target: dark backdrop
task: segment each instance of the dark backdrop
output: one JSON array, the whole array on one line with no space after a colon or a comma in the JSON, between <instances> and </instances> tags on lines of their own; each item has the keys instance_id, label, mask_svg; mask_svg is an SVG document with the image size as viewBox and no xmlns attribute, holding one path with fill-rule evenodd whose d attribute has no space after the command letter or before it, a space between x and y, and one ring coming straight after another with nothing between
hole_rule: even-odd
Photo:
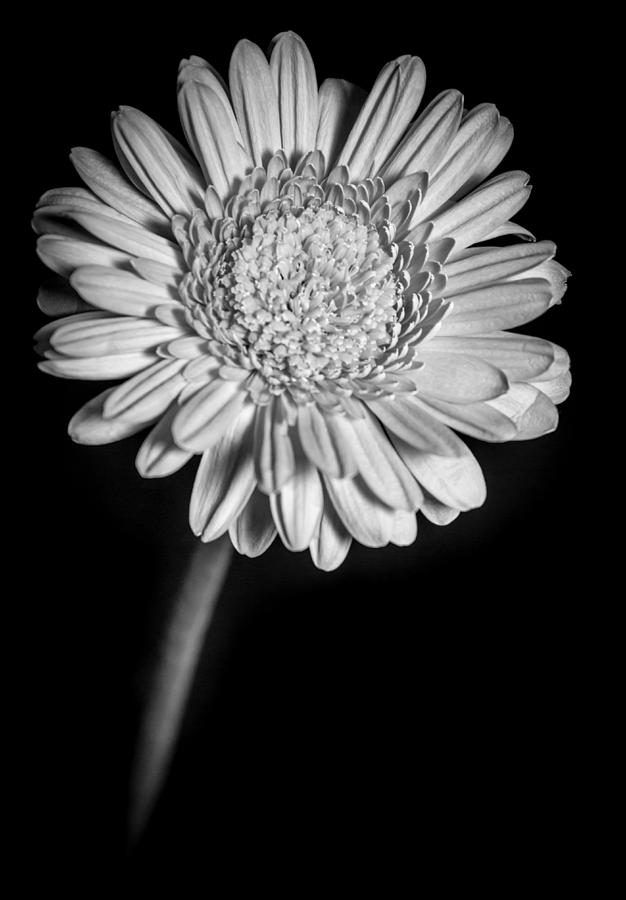
<instances>
[{"instance_id":1,"label":"dark backdrop","mask_svg":"<svg viewBox=\"0 0 626 900\"><path fill-rule=\"evenodd\" d=\"M576 590L585 550L581 422L584 386L583 262L579 240L579 119L585 100L579 70L580 26L526 18L515 25L505 14L483 10L480 17L398 12L340 21L333 10L309 18L272 14L262 26L229 9L227 24L196 8L134 18L85 7L78 16L58 12L38 21L15 66L22 99L14 166L24 167L11 254L20 258L19 307L25 326L18 350L29 389L26 442L10 440L12 453L28 459L28 493L23 538L24 670L35 671L24 717L34 736L28 747L27 839L40 841L45 865L72 870L77 857L110 872L121 860L125 777L147 654L158 630L160 617L191 547L186 514L195 465L165 480L141 481L132 464L142 436L100 449L74 446L65 433L69 417L102 387L46 377L28 359L28 335L45 320L35 308L37 285L46 272L35 256L29 216L40 193L51 187L79 183L67 157L72 145L91 146L111 155L108 113L122 103L139 107L178 135L174 85L179 58L197 52L225 72L236 39L246 36L266 47L275 32L293 27L308 41L321 78L338 75L369 88L384 62L405 52L422 56L428 75L426 102L443 88L459 87L469 105L491 100L513 121L517 135L504 167L529 171L536 188L518 219L539 237L557 241L559 260L574 273L563 302L525 330L567 346L573 358L574 388L556 433L536 441L496 445L468 441L483 468L488 486L487 504L441 529L420 518L420 533L413 547L371 550L355 545L338 573L319 573L306 554L291 555L277 541L261 559L235 558L204 655L170 780L145 841L133 860L134 871L158 873L174 864L202 868L210 879L226 869L235 878L260 846L268 848L263 865L277 876L291 852L342 853L354 834L376 847L390 836L398 854L408 859L426 842L441 853L455 835L507 854L554 859L557 824L576 816L578 797L572 794L581 707L586 704L585 604Z\"/></svg>"}]
</instances>

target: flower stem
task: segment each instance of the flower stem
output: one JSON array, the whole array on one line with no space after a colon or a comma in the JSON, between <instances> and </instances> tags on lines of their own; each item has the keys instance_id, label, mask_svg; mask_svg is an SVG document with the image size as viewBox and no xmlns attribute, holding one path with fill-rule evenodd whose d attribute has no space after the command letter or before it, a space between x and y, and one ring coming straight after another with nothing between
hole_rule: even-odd
<instances>
[{"instance_id":1,"label":"flower stem","mask_svg":"<svg viewBox=\"0 0 626 900\"><path fill-rule=\"evenodd\" d=\"M129 832L131 842L136 841L142 834L164 783L176 743L198 659L227 570L232 552L232 546L227 535L209 544L198 543L192 554L187 572L179 592L175 597L157 656L148 699L143 713L131 777Z\"/></svg>"}]
</instances>

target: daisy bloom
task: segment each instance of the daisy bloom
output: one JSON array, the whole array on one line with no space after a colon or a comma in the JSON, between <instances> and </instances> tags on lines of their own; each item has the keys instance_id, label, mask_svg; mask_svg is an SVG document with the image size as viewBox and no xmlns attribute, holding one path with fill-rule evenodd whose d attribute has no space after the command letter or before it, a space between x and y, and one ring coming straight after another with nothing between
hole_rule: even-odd
<instances>
[{"instance_id":1,"label":"daisy bloom","mask_svg":"<svg viewBox=\"0 0 626 900\"><path fill-rule=\"evenodd\" d=\"M570 383L568 355L559 345L515 331L561 300L568 272L554 260L555 246L510 221L529 196L528 175L518 170L490 177L511 146L512 126L490 103L467 110L457 90L442 91L418 115L426 74L420 58L405 55L384 65L369 94L347 81L329 78L318 87L312 57L300 37L287 31L274 38L268 56L246 39L233 49L227 85L205 59L183 59L178 74L178 106L189 150L142 111L124 106L112 116L112 136L119 167L94 150L76 147L70 157L85 187L52 189L39 200L34 219L39 256L57 276L40 289L39 308L55 319L38 331L42 370L58 377L118 381L76 412L69 425L70 437L83 444L106 444L150 427L135 462L142 477L163 477L200 455L190 506L191 529L207 543L228 532L236 550L251 557L262 553L278 535L290 551L309 550L316 567L331 570L343 561L353 539L369 547L412 544L417 534L416 512L441 525L485 501L485 484L479 465L458 433L492 442L534 438L553 431Z\"/></svg>"}]
</instances>

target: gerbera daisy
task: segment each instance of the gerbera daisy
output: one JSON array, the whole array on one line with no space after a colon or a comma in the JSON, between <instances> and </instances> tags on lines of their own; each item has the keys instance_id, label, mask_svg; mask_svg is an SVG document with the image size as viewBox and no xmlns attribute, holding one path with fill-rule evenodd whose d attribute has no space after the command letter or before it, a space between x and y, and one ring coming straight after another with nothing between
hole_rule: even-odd
<instances>
[{"instance_id":1,"label":"gerbera daisy","mask_svg":"<svg viewBox=\"0 0 626 900\"><path fill-rule=\"evenodd\" d=\"M245 39L232 52L228 87L209 63L196 56L181 62L178 81L179 114L191 152L143 112L124 106L112 116L113 141L122 171L94 149L75 148L70 159L87 187L59 188L42 195L34 219L40 257L59 277L41 287L39 306L57 319L38 331L43 371L65 378L121 380L80 409L68 425L72 439L89 445L113 442L151 426L136 459L142 477L166 477L200 454L190 506L190 527L205 542L228 532L237 551L255 557L278 536L291 551L309 550L316 566L330 571L343 561L353 538L370 547L414 542L417 510L440 525L485 501L485 485L479 464L456 432L494 442L533 438L555 430L558 405L570 390L567 352L548 341L513 332L561 300L568 272L554 260L555 246L510 221L529 196L528 175L517 170L488 179L510 148L513 127L490 103L466 111L459 91L444 90L415 118L424 92L425 72L421 59L405 55L384 66L369 94L344 80L328 79L318 88L313 61L301 38L289 31L274 38L269 57ZM505 246L489 243L511 234L523 240Z\"/></svg>"}]
</instances>

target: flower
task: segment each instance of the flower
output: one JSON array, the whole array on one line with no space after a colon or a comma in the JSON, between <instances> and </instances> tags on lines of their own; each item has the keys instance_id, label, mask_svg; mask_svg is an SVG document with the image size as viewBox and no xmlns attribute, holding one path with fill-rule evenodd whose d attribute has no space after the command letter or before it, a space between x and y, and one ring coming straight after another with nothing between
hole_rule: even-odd
<instances>
[{"instance_id":1,"label":"flower","mask_svg":"<svg viewBox=\"0 0 626 900\"><path fill-rule=\"evenodd\" d=\"M417 510L439 525L484 502L486 491L480 466L457 432L491 442L534 438L553 431L570 383L568 354L552 342L509 331L531 321L561 299L568 272L554 260L555 246L510 221L529 196L528 175L517 170L489 178L511 146L512 125L489 103L464 111L462 94L448 89L434 98L414 121L426 84L422 60L405 55L385 65L368 95L349 82L330 78L318 87L311 54L299 36L287 31L274 39L269 60L257 46L243 39L231 54L229 90L212 66L197 56L181 62L178 80L179 115L192 154L145 113L123 106L112 117L113 142L123 173L98 151L74 148L70 158L87 188L59 188L43 194L34 216L39 256L60 277L42 287L38 302L44 313L58 318L38 331L42 371L64 378L120 380L77 411L69 425L70 437L83 444L107 444L152 426L136 457L142 477L169 476L195 455L201 455L190 503L190 527L205 542L228 532L237 551L253 557L265 551L277 535L291 551L309 550L316 566L330 571L344 560L353 538L368 547L411 544L417 535ZM521 243L492 242L513 234Z\"/></svg>"}]
</instances>

